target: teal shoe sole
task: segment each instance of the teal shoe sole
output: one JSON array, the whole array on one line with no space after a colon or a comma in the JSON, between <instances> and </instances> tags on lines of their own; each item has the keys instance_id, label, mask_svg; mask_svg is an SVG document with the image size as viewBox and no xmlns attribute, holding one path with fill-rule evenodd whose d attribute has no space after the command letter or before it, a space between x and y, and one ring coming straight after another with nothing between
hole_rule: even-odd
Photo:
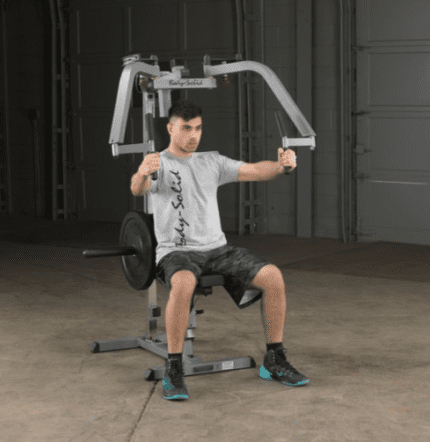
<instances>
[{"instance_id":1,"label":"teal shoe sole","mask_svg":"<svg viewBox=\"0 0 430 442\"><path fill-rule=\"evenodd\" d=\"M264 366L265 365L261 365L260 369L259 374L261 378L267 381L271 381L275 380L280 382L282 385L293 386L300 386L308 384L310 381L307 379L304 380L294 384L283 382L275 378L276 379L273 378L272 373L269 372Z\"/></svg>"},{"instance_id":2,"label":"teal shoe sole","mask_svg":"<svg viewBox=\"0 0 430 442\"><path fill-rule=\"evenodd\" d=\"M189 398L188 393L188 388L189 387L185 386L187 393L183 393L183 392L175 394L169 395L168 393L173 387L169 382L168 378L165 377L163 380L163 396L162 394L163 399L170 400L186 400Z\"/></svg>"}]
</instances>

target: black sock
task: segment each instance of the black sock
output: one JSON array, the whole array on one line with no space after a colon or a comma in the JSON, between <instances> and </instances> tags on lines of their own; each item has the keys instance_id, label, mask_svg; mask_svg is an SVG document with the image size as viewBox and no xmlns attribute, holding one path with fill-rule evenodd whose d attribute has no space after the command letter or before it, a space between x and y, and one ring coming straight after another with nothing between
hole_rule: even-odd
<instances>
[{"instance_id":1,"label":"black sock","mask_svg":"<svg viewBox=\"0 0 430 442\"><path fill-rule=\"evenodd\" d=\"M267 344L267 352L269 352L271 350L276 350L281 349L283 348L283 344L282 342L278 342L276 343L271 343Z\"/></svg>"},{"instance_id":2,"label":"black sock","mask_svg":"<svg viewBox=\"0 0 430 442\"><path fill-rule=\"evenodd\" d=\"M168 357L169 359L173 359L182 360L182 353L168 353Z\"/></svg>"}]
</instances>

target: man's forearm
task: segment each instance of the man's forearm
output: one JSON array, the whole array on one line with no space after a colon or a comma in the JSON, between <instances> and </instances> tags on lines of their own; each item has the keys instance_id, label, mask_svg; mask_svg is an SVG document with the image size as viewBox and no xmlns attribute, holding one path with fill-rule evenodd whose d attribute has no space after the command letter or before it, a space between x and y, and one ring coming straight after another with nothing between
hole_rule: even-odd
<instances>
[{"instance_id":1,"label":"man's forearm","mask_svg":"<svg viewBox=\"0 0 430 442\"><path fill-rule=\"evenodd\" d=\"M276 178L284 173L284 169L278 162L270 161L261 161L263 162L256 163L255 166L260 177L260 181L272 181L276 179Z\"/></svg>"},{"instance_id":2,"label":"man's forearm","mask_svg":"<svg viewBox=\"0 0 430 442\"><path fill-rule=\"evenodd\" d=\"M150 185L150 181L148 176L144 176L138 173L137 173L132 177L131 184L131 190L134 196L144 196L149 190Z\"/></svg>"}]
</instances>

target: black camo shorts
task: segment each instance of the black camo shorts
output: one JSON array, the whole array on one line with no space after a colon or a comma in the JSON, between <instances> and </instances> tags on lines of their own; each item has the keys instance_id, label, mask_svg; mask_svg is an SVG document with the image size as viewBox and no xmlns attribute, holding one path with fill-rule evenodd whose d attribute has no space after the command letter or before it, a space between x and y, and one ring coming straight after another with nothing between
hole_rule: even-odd
<instances>
[{"instance_id":1,"label":"black camo shorts","mask_svg":"<svg viewBox=\"0 0 430 442\"><path fill-rule=\"evenodd\" d=\"M188 270L194 273L197 280L202 275L210 273L217 273L222 274L225 278L224 288L229 294L238 308L243 309L255 303L262 297L261 293L255 297L255 290L248 290L248 286L253 280L261 268L270 264L269 262L258 255L245 248L234 246L226 245L206 252L180 251L175 251L170 253L163 257L157 266L156 273L156 279L165 287L170 291L171 289L171 278L177 272L183 270Z\"/></svg>"}]
</instances>

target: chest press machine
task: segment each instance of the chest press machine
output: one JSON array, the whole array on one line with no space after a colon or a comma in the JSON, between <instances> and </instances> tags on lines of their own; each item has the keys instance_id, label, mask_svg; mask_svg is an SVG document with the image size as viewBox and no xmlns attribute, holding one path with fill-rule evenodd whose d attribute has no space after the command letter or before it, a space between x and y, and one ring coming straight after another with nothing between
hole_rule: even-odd
<instances>
[{"instance_id":1,"label":"chest press machine","mask_svg":"<svg viewBox=\"0 0 430 442\"><path fill-rule=\"evenodd\" d=\"M289 139L280 112L274 112L282 140L282 147L286 149L297 146L306 146L315 149L315 133L274 72L263 64L251 61L242 61L238 54L234 60L211 59L207 54L204 58L203 67L205 78L187 79L190 74L183 60L175 59L170 61L171 71L160 71L158 57L153 55L148 59L142 59L139 53L123 58L123 69L119 85L110 136L113 158L126 154L139 153L145 155L155 152L154 133L154 122L156 107L156 92L158 96L159 117L167 117L171 104L171 89L217 88L216 76L222 75L222 85L229 86L228 74L251 71L261 75L304 138ZM82 254L87 258L121 256L122 266L127 281L135 290L144 290L148 298L148 311L146 335L116 340L102 341L94 341L91 345L92 353L137 348L145 349L166 359L168 355L167 340L164 334L155 334L157 330L157 317L161 317L161 308L157 305L156 266L155 262L157 242L154 230L150 193L147 193L144 200L144 211L132 211L126 214L121 226L119 242L119 246L106 249L86 250ZM195 335L192 330L196 328L196 315L205 311L195 309L195 296L212 294L212 287L224 285L225 281L223 274L202 274L197 283L190 306L190 321L185 338L183 354L183 367L185 376L248 368L252 368L257 365L252 357L239 357L227 358L214 361L205 361L194 356L192 344ZM143 98L143 143L127 145L122 145L134 86ZM145 371L146 381L161 380L164 376L165 366L156 366ZM253 289L247 291L241 304L242 308L261 292ZM152 180L159 179L156 171L152 176Z\"/></svg>"}]
</instances>

